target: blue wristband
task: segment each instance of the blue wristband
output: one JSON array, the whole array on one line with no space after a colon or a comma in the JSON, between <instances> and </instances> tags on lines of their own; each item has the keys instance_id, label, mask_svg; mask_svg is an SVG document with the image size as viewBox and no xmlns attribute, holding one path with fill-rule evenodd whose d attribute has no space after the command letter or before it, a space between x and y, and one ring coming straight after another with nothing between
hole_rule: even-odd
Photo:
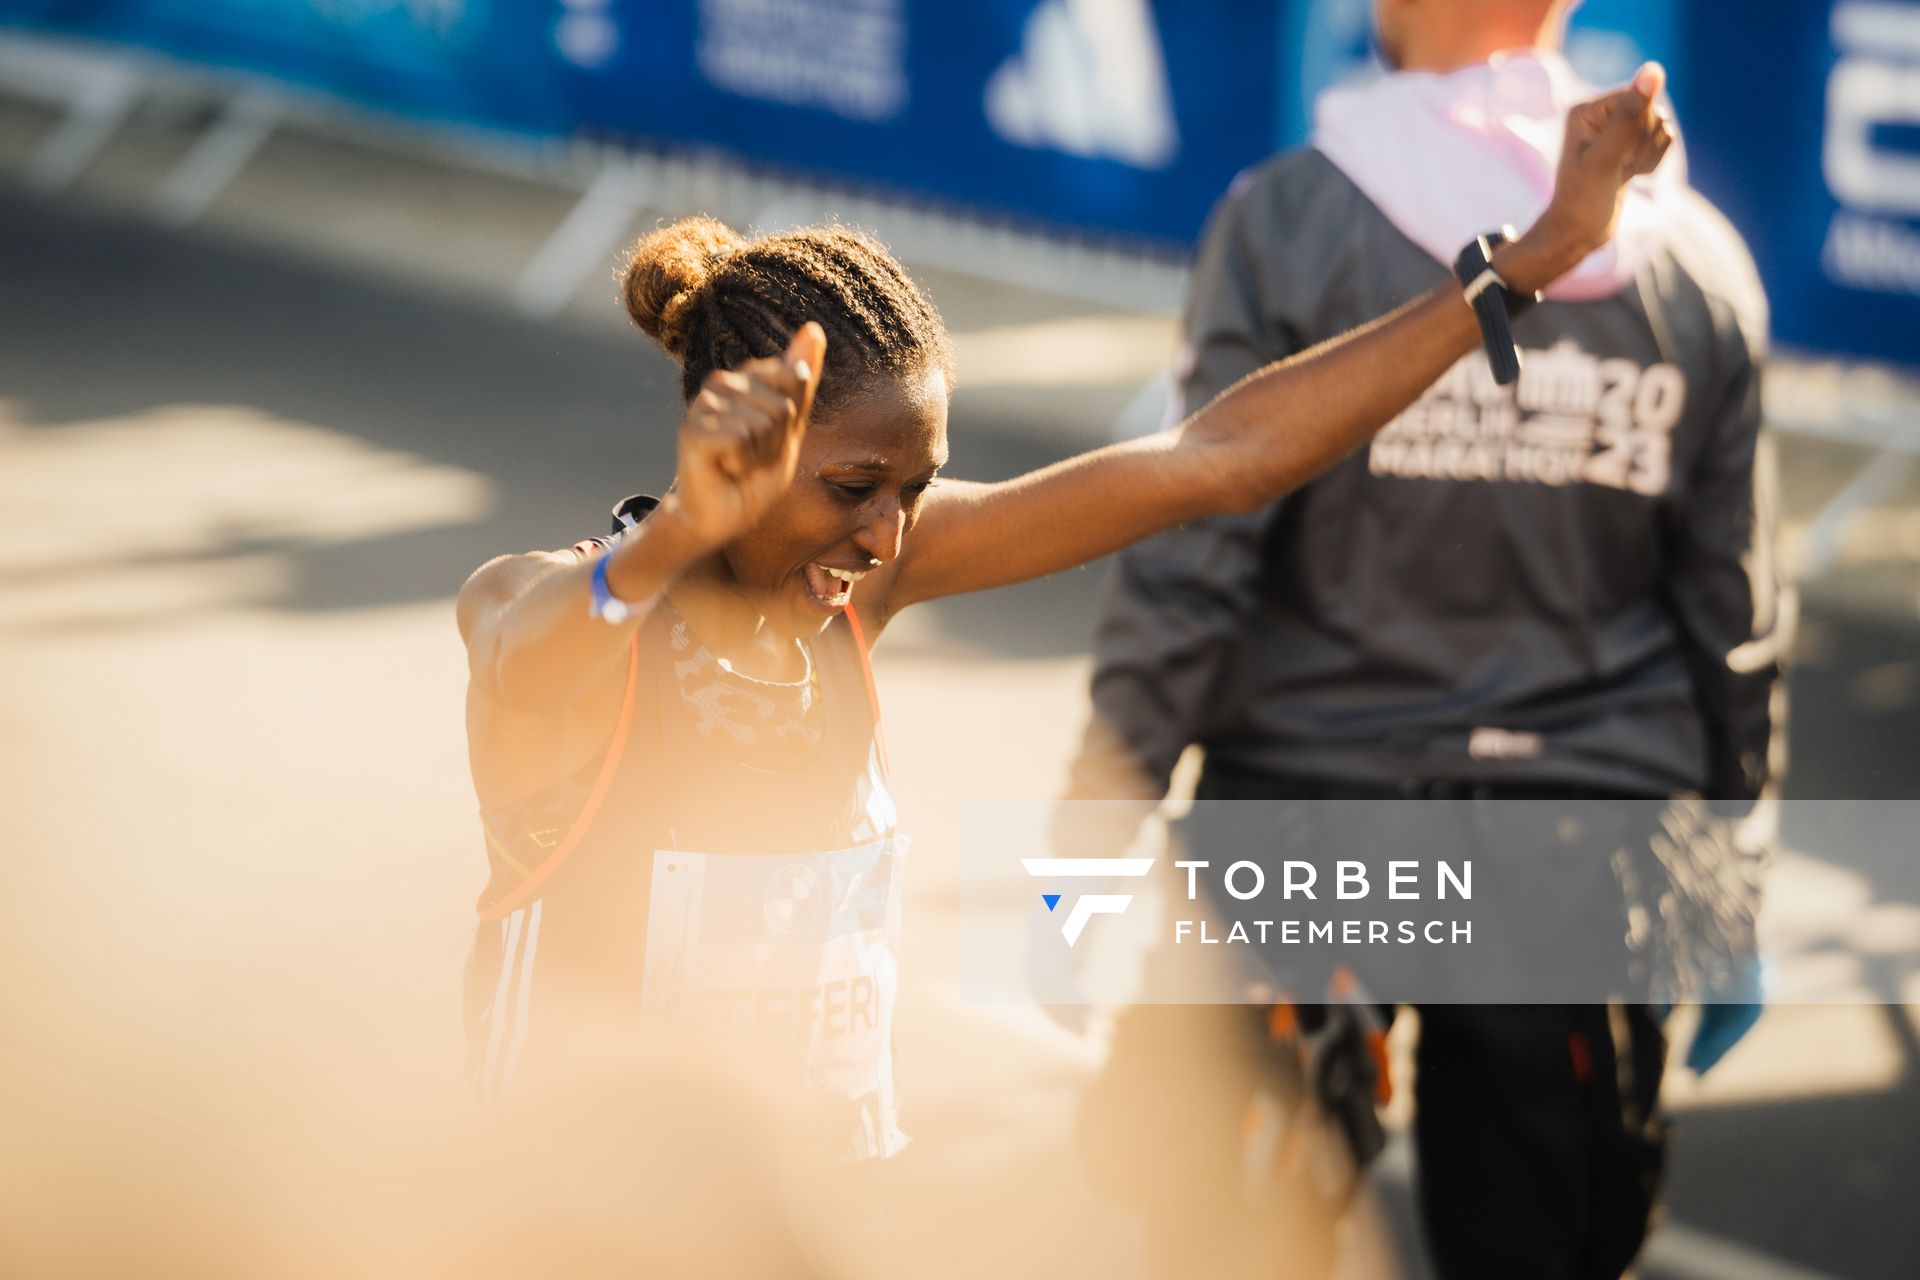
<instances>
[{"instance_id":1,"label":"blue wristband","mask_svg":"<svg viewBox=\"0 0 1920 1280\"><path fill-rule=\"evenodd\" d=\"M596 560L591 575L592 601L590 611L591 616L615 625L623 624L635 613L635 607L612 594L607 579L608 568L612 553L610 549Z\"/></svg>"}]
</instances>

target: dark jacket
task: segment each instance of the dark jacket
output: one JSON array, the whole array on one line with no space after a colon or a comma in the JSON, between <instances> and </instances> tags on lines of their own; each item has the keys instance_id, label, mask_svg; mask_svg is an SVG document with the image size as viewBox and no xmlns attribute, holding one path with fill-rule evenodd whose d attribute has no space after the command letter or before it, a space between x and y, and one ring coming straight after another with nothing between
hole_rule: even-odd
<instances>
[{"instance_id":1,"label":"dark jacket","mask_svg":"<svg viewBox=\"0 0 1920 1280\"><path fill-rule=\"evenodd\" d=\"M1368 783L1423 779L1541 782L1627 794L1754 797L1767 779L1782 608L1771 556L1771 474L1759 429L1765 305L1743 244L1706 202L1692 196L1668 241L1619 296L1595 302L1541 302L1514 323L1526 365L1517 387L1496 387L1479 352L1464 360L1361 452L1260 513L1194 522L1121 555L1096 633L1095 724L1075 771L1074 795L1161 794L1181 750L1198 742L1214 762L1270 774ZM1404 237L1328 159L1300 149L1243 176L1212 216L1193 277L1176 407L1190 412L1255 368L1380 316L1450 277L1446 268Z\"/></svg>"}]
</instances>

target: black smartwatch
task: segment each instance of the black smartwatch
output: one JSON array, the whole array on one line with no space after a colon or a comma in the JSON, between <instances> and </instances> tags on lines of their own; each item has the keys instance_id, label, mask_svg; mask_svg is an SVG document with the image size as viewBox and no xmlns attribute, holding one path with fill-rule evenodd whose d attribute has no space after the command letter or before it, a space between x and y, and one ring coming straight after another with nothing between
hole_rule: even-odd
<instances>
[{"instance_id":1,"label":"black smartwatch","mask_svg":"<svg viewBox=\"0 0 1920 1280\"><path fill-rule=\"evenodd\" d=\"M1512 290L1493 268L1491 258L1495 249L1513 239L1516 234L1510 226L1478 236L1462 250L1454 264L1454 272L1476 316L1495 381L1503 386L1517 381L1520 369L1520 356L1512 336L1510 320L1538 300L1540 294L1521 294Z\"/></svg>"}]
</instances>

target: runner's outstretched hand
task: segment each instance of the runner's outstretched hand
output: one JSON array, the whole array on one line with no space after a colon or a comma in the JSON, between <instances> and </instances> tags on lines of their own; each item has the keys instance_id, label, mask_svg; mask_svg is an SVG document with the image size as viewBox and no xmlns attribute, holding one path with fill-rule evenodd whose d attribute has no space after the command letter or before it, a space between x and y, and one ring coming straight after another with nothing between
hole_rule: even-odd
<instances>
[{"instance_id":1,"label":"runner's outstretched hand","mask_svg":"<svg viewBox=\"0 0 1920 1280\"><path fill-rule=\"evenodd\" d=\"M1629 84L1575 106L1568 115L1554 193L1540 222L1589 252L1606 243L1613 234L1628 183L1635 177L1653 172L1672 143L1671 121L1659 101L1666 75L1659 63L1644 63Z\"/></svg>"},{"instance_id":2,"label":"runner's outstretched hand","mask_svg":"<svg viewBox=\"0 0 1920 1280\"><path fill-rule=\"evenodd\" d=\"M824 361L826 338L820 324L809 321L796 332L783 356L756 360L737 369L710 372L684 414L678 437L678 461L672 500L680 523L705 545L716 547L750 530L791 483Z\"/></svg>"}]
</instances>

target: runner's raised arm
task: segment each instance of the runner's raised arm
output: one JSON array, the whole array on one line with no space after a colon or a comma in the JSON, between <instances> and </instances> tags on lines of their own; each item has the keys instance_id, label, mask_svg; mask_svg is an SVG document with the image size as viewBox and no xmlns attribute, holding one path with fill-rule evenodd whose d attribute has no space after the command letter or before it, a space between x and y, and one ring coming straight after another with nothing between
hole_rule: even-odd
<instances>
[{"instance_id":1,"label":"runner's raised arm","mask_svg":"<svg viewBox=\"0 0 1920 1280\"><path fill-rule=\"evenodd\" d=\"M1478 326L1459 286L1449 281L1382 319L1243 378L1178 426L1149 437L1089 452L1004 483L948 485L929 503L905 552L887 602L889 612L919 600L977 590L1044 575L1107 554L1175 524L1217 513L1256 510L1333 465L1382 427L1479 342ZM1553 199L1535 226L1493 255L1494 268L1515 293L1532 294L1565 273L1610 239L1628 181L1656 167L1672 139L1657 102L1664 74L1651 63L1628 85L1574 109L1568 123Z\"/></svg>"}]
</instances>

